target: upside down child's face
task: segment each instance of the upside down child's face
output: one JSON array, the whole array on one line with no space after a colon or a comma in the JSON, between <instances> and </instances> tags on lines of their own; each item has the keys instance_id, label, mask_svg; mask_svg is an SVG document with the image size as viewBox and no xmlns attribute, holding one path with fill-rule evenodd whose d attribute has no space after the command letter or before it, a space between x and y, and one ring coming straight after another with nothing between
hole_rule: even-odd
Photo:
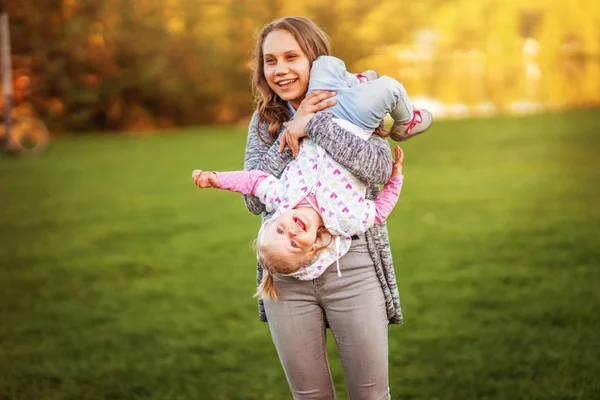
<instances>
[{"instance_id":1,"label":"upside down child's face","mask_svg":"<svg viewBox=\"0 0 600 400\"><path fill-rule=\"evenodd\" d=\"M288 260L292 262L305 262L311 259L318 247L317 240L317 231L323 224L321 216L317 213L315 209L309 206L299 206L299 207L286 211L273 222L269 227L265 238L269 245L273 246Z\"/></svg>"},{"instance_id":2,"label":"upside down child's face","mask_svg":"<svg viewBox=\"0 0 600 400\"><path fill-rule=\"evenodd\" d=\"M278 29L268 34L263 43L263 65L265 78L269 86L282 100L290 102L296 110L304 98L308 88L310 72L310 62L309 60L292 34L286 30Z\"/></svg>"}]
</instances>

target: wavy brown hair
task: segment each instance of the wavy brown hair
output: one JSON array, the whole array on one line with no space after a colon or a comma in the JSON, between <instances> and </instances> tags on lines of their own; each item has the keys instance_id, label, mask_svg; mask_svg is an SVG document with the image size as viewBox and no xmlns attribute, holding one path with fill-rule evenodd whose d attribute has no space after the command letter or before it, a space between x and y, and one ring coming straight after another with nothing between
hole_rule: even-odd
<instances>
[{"instance_id":1,"label":"wavy brown hair","mask_svg":"<svg viewBox=\"0 0 600 400\"><path fill-rule=\"evenodd\" d=\"M269 123L268 132L271 139L276 139L282 125L292 117L286 102L273 92L269 86L264 75L263 52L263 45L266 37L275 30L284 30L292 34L311 64L321 55L330 55L331 51L328 36L313 22L305 17L293 16L279 19L265 25L258 35L250 66L253 71L252 86L255 102L255 106L260 119Z\"/></svg>"}]
</instances>

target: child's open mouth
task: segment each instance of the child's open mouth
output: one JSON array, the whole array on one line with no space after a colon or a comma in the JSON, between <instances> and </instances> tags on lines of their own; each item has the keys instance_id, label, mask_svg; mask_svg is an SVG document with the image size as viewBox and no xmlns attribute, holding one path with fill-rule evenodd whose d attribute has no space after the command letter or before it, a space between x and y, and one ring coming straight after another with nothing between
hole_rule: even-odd
<instances>
[{"instance_id":1,"label":"child's open mouth","mask_svg":"<svg viewBox=\"0 0 600 400\"><path fill-rule=\"evenodd\" d=\"M296 217L295 219L294 217L294 221L298 227L299 226L303 231L306 231L306 226L303 221Z\"/></svg>"}]
</instances>

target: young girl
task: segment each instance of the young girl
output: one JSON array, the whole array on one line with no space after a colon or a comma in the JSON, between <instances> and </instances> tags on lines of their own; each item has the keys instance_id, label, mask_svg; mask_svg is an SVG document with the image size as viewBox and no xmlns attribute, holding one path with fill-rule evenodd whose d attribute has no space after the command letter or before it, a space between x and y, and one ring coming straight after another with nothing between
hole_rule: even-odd
<instances>
[{"instance_id":1,"label":"young girl","mask_svg":"<svg viewBox=\"0 0 600 400\"><path fill-rule=\"evenodd\" d=\"M312 141L304 139L298 158L289 163L280 179L260 171L214 172L193 171L192 178L200 188L213 187L257 196L264 204L268 213L273 213L270 219L263 222L257 238L257 252L262 265L268 272L264 277L257 293L261 298L277 299L273 284L273 274L293 276L301 280L312 280L320 276L330 264L336 262L339 276L341 276L338 260L349 250L353 235L363 234L373 225L383 222L391 212L399 197L403 180L402 170L403 154L398 145L395 150L396 157L391 178L375 201L365 199L367 184L357 178Z\"/></svg>"}]
</instances>

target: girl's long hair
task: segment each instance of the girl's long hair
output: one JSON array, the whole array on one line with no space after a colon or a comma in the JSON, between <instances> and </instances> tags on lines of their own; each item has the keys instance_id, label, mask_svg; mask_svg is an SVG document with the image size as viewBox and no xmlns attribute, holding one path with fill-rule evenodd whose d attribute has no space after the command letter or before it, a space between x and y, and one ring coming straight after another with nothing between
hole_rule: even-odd
<instances>
[{"instance_id":1,"label":"girl's long hair","mask_svg":"<svg viewBox=\"0 0 600 400\"><path fill-rule=\"evenodd\" d=\"M254 296L263 299L268 299L277 300L277 294L274 285L273 274L289 274L309 265L315 260L320 252L328 247L333 238L329 231L323 226L318 228L317 233L317 241L321 245L316 249L312 258L302 263L291 263L278 255L280 254L271 251L270 247L264 243L264 237L269 226L273 223L274 219L269 219L262 224L257 238L255 244L258 260L263 269L263 276L260 284Z\"/></svg>"},{"instance_id":2,"label":"girl's long hair","mask_svg":"<svg viewBox=\"0 0 600 400\"><path fill-rule=\"evenodd\" d=\"M327 55L331 54L329 40L325 32L309 19L298 16L280 18L266 25L258 35L250 66L253 71L252 86L257 111L260 119L269 122L268 131L269 135L273 140L277 138L278 133L283 123L290 119L291 114L286 102L273 92L269 86L264 75L263 52L264 39L274 30L284 30L292 34L311 64L321 55ZM261 137L262 141L267 139Z\"/></svg>"}]
</instances>

